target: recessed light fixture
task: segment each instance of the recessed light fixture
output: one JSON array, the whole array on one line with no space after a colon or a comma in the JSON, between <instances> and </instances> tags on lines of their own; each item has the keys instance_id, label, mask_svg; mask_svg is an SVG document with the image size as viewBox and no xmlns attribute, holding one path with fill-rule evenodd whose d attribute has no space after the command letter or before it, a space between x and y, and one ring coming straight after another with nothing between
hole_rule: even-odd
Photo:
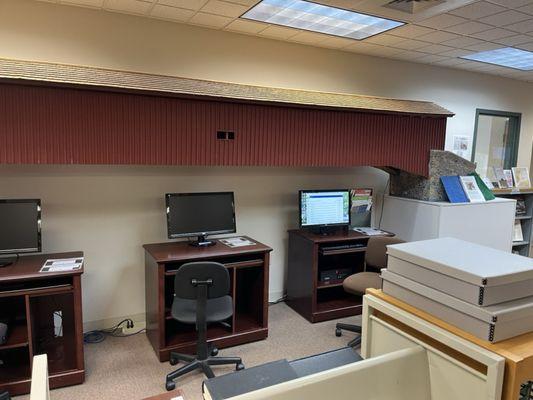
<instances>
[{"instance_id":1,"label":"recessed light fixture","mask_svg":"<svg viewBox=\"0 0 533 400\"><path fill-rule=\"evenodd\" d=\"M500 48L500 49L485 51L461 57L461 58L486 63L493 64L525 71L533 70L533 52L510 47Z\"/></svg>"},{"instance_id":2,"label":"recessed light fixture","mask_svg":"<svg viewBox=\"0 0 533 400\"><path fill-rule=\"evenodd\" d=\"M360 40L392 29L404 25L404 22L397 21L323 5L303 0L263 0L240 17L242 18L311 31L337 36Z\"/></svg>"}]
</instances>

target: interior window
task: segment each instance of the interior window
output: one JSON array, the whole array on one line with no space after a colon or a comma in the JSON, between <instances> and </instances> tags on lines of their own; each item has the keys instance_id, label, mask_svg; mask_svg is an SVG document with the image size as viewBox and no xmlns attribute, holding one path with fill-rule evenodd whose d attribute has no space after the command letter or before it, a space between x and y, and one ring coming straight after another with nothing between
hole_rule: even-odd
<instances>
[{"instance_id":1,"label":"interior window","mask_svg":"<svg viewBox=\"0 0 533 400\"><path fill-rule=\"evenodd\" d=\"M493 167L498 167L506 169L516 166L516 162L518 150L518 143L521 114L497 111L483 110L478 109L476 113L476 120L473 145L474 145L472 161L477 164L476 170L481 176L485 176L492 180L494 179L493 172Z\"/></svg>"}]
</instances>

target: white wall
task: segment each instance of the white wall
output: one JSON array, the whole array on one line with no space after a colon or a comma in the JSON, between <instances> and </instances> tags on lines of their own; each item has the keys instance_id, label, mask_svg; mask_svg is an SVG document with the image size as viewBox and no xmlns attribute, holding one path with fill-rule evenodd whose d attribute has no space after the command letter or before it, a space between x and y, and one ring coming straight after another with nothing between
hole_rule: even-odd
<instances>
[{"instance_id":1,"label":"white wall","mask_svg":"<svg viewBox=\"0 0 533 400\"><path fill-rule=\"evenodd\" d=\"M453 134L473 136L475 108L503 110L523 113L518 165L530 166L533 135L533 84L483 74L371 57L137 17L26 0L0 0L0 57L76 64L251 84L434 101L456 113L448 122L447 136L450 147ZM68 167L1 167L0 196L40 196L46 204L45 250L85 249L88 256L88 270L84 279L85 321L143 313L141 243L164 240L164 224L159 201L165 191L215 190L236 190L238 206L239 233L251 234L277 249L272 261L271 292L281 292L285 266L285 228L296 224L294 192L305 186L372 185L368 171L321 169L299 170L283 169ZM384 178L380 173L373 185L383 191ZM115 249L107 255L98 248ZM83 230L76 222L83 221Z\"/></svg>"}]
</instances>

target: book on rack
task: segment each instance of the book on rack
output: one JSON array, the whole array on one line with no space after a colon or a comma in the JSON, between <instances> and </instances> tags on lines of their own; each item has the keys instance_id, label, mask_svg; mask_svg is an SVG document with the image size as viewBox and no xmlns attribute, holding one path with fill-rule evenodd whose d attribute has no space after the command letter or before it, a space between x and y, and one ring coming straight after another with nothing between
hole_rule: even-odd
<instances>
[{"instance_id":1,"label":"book on rack","mask_svg":"<svg viewBox=\"0 0 533 400\"><path fill-rule=\"evenodd\" d=\"M506 170L503 170L504 176L506 180L508 187L510 188L514 187L512 172L512 171L508 169L504 169Z\"/></svg>"},{"instance_id":2,"label":"book on rack","mask_svg":"<svg viewBox=\"0 0 533 400\"><path fill-rule=\"evenodd\" d=\"M522 216L527 214L527 211L525 199L523 196L517 196L516 199L516 215L518 216Z\"/></svg>"},{"instance_id":3,"label":"book on rack","mask_svg":"<svg viewBox=\"0 0 533 400\"><path fill-rule=\"evenodd\" d=\"M449 201L452 203L466 203L469 201L463 189L460 181L459 176L441 176L441 181Z\"/></svg>"},{"instance_id":4,"label":"book on rack","mask_svg":"<svg viewBox=\"0 0 533 400\"><path fill-rule=\"evenodd\" d=\"M460 178L461 184L466 195L470 202L484 202L485 198L478 185L475 176L461 176Z\"/></svg>"},{"instance_id":5,"label":"book on rack","mask_svg":"<svg viewBox=\"0 0 533 400\"><path fill-rule=\"evenodd\" d=\"M512 170L512 174L514 179L515 185L518 188L530 188L531 186L530 178L528 168L526 167L513 167Z\"/></svg>"},{"instance_id":6,"label":"book on rack","mask_svg":"<svg viewBox=\"0 0 533 400\"><path fill-rule=\"evenodd\" d=\"M513 242L521 242L524 240L522 228L520 220L515 220L514 224L513 235Z\"/></svg>"},{"instance_id":7,"label":"book on rack","mask_svg":"<svg viewBox=\"0 0 533 400\"><path fill-rule=\"evenodd\" d=\"M503 171L503 168L499 167L493 167L493 172L494 178L498 188L504 188L504 189L509 187Z\"/></svg>"}]
</instances>

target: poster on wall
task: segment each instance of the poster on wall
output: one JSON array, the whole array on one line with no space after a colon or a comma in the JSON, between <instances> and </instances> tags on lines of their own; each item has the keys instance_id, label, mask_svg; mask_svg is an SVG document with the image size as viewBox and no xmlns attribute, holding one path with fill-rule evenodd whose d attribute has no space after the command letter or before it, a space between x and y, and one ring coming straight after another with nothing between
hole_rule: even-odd
<instances>
[{"instance_id":1,"label":"poster on wall","mask_svg":"<svg viewBox=\"0 0 533 400\"><path fill-rule=\"evenodd\" d=\"M452 152L461 157L467 159L469 159L470 153L470 139L468 136L460 135L456 135L454 136L453 137L453 147Z\"/></svg>"}]
</instances>

